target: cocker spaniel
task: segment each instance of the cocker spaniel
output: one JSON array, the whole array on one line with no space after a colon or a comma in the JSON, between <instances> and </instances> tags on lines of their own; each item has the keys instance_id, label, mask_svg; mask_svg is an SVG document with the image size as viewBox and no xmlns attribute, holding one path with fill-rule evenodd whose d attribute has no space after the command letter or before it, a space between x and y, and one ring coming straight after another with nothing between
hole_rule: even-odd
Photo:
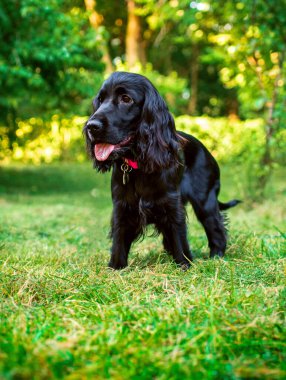
<instances>
[{"instance_id":1,"label":"cocker spaniel","mask_svg":"<svg viewBox=\"0 0 286 380\"><path fill-rule=\"evenodd\" d=\"M224 255L227 241L226 231L221 211L236 205L239 201L235 200L225 203L218 201L220 186L220 174L218 164L203 144L193 136L176 130L173 118L165 102L150 81L142 75L123 72L114 72L103 84L93 103L94 111L84 127L87 148L97 170L104 173L112 168L112 178L111 183L113 206L111 236L113 241L109 266L114 269L127 267L129 251L132 243L142 235L147 225L154 224L157 231L163 235L164 249L171 254L176 263L184 268L188 268L193 259L187 239L185 204L189 201L192 205L195 213L205 230L208 240L211 257Z\"/></svg>"}]
</instances>

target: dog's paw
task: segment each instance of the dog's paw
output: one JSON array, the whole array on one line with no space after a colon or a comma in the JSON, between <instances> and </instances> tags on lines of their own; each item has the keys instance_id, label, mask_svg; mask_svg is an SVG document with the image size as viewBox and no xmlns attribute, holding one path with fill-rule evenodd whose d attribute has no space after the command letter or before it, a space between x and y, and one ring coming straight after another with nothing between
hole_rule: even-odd
<instances>
[{"instance_id":1,"label":"dog's paw","mask_svg":"<svg viewBox=\"0 0 286 380\"><path fill-rule=\"evenodd\" d=\"M223 258L224 256L224 252L219 250L214 250L216 251L211 251L210 253L210 257L211 259L218 258Z\"/></svg>"},{"instance_id":2,"label":"dog's paw","mask_svg":"<svg viewBox=\"0 0 286 380\"><path fill-rule=\"evenodd\" d=\"M192 263L190 262L192 261L185 260L183 261L182 261L178 263L177 263L179 267L180 267L182 271L186 271L190 268Z\"/></svg>"},{"instance_id":3,"label":"dog's paw","mask_svg":"<svg viewBox=\"0 0 286 380\"><path fill-rule=\"evenodd\" d=\"M116 261L115 263L115 261L111 259L108 265L108 266L110 269L119 270L126 268L128 266L127 262L120 261Z\"/></svg>"},{"instance_id":4,"label":"dog's paw","mask_svg":"<svg viewBox=\"0 0 286 380\"><path fill-rule=\"evenodd\" d=\"M180 263L180 267L182 271L187 271L190 267L190 263L182 263L181 265Z\"/></svg>"}]
</instances>

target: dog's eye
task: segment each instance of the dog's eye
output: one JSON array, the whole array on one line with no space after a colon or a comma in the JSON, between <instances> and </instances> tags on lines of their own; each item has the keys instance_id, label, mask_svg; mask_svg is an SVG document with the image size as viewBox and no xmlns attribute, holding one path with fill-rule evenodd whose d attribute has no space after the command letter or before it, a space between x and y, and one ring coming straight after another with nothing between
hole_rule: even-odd
<instances>
[{"instance_id":1,"label":"dog's eye","mask_svg":"<svg viewBox=\"0 0 286 380\"><path fill-rule=\"evenodd\" d=\"M133 103L133 99L127 95L125 94L124 94L120 96L119 99L120 103L130 104Z\"/></svg>"}]
</instances>

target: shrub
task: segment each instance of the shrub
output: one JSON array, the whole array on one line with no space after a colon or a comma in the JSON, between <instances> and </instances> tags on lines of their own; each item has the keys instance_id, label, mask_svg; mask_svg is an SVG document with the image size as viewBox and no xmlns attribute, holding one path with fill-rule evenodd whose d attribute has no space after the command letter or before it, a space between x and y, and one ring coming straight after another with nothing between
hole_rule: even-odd
<instances>
[{"instance_id":1,"label":"shrub","mask_svg":"<svg viewBox=\"0 0 286 380\"><path fill-rule=\"evenodd\" d=\"M69 118L58 115L54 115L51 120L45 121L40 118L31 118L27 120L17 120L16 138L10 140L8 130L5 126L0 126L0 161L4 162L15 161L38 164L64 160L69 161L84 161L86 157L82 129L87 117L76 116ZM218 161L225 163L235 160L243 165L247 164L256 173L264 168L259 167L259 159L263 150L265 139L263 123L263 119L257 119L242 121L225 118L193 117L183 115L175 118L177 129L191 134L203 142ZM285 158L282 153L286 145L286 131L281 131L276 140L279 141L279 147L274 152L274 161L282 163Z\"/></svg>"},{"instance_id":2,"label":"shrub","mask_svg":"<svg viewBox=\"0 0 286 380\"><path fill-rule=\"evenodd\" d=\"M235 158L244 160L251 155L255 155L263 148L264 140L263 119L257 119L242 121L234 119L224 118L196 117L191 117L187 115L183 115L176 118L176 126L178 130L181 130L191 134L203 142L212 153L216 159L226 162L231 158L231 159Z\"/></svg>"},{"instance_id":3,"label":"shrub","mask_svg":"<svg viewBox=\"0 0 286 380\"><path fill-rule=\"evenodd\" d=\"M55 114L50 121L45 121L40 118L31 118L25 121L17 120L16 138L13 142L9 141L8 129L4 127L0 127L0 133L2 137L0 144L0 161L4 162L15 161L19 161L23 163L32 163L36 164L45 163L62 160L83 161L85 158L84 144L82 136L82 128L87 118L76 116L72 118L65 118Z\"/></svg>"}]
</instances>

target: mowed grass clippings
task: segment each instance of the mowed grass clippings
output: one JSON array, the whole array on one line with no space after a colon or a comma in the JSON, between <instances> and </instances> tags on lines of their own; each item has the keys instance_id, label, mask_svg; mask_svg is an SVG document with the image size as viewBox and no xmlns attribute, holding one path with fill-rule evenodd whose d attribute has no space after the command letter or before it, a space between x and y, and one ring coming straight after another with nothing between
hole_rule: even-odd
<instances>
[{"instance_id":1,"label":"mowed grass clippings","mask_svg":"<svg viewBox=\"0 0 286 380\"><path fill-rule=\"evenodd\" d=\"M189 209L189 237L196 259L190 270L182 272L163 251L160 237L149 237L133 246L128 268L117 272L107 269L110 243L108 237L111 208L109 175L96 175L88 165L65 164L39 167L9 167L0 169L0 214L1 300L0 351L1 375L3 379L258 379L286 379L286 335L285 318L286 302L285 279L285 207L283 210L283 190L277 176L277 187L282 190L264 202L251 206L244 204L229 212L230 226L230 239L227 258L207 261L208 252L205 235ZM239 196L226 169L221 200L227 200Z\"/></svg>"}]
</instances>

